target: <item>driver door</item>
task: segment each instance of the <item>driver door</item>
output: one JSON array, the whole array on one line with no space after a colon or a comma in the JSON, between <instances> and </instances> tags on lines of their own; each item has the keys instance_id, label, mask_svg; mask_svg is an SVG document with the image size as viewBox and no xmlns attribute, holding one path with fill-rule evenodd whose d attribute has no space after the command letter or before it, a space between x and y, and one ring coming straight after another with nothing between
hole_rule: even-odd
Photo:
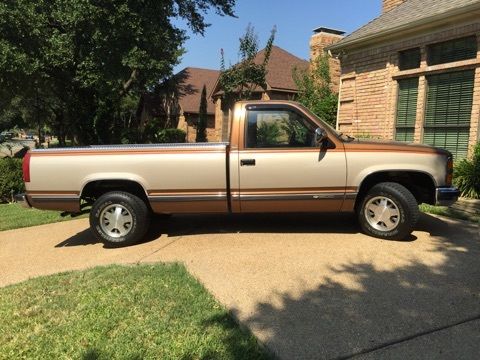
<instances>
[{"instance_id":1,"label":"driver door","mask_svg":"<svg viewBox=\"0 0 480 360\"><path fill-rule=\"evenodd\" d=\"M241 212L340 212L345 196L346 172L346 161L343 145L329 141L329 146L320 147L315 142L315 130L320 126L294 106L265 104L247 107L244 132L244 144L239 149L239 192L232 195L239 197Z\"/></svg>"}]
</instances>

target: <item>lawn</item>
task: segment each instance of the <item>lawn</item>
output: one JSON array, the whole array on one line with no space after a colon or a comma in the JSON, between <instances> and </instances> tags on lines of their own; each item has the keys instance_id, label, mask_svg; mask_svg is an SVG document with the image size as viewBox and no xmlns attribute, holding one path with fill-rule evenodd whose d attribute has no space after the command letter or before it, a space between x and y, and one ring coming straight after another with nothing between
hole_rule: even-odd
<instances>
[{"instance_id":1,"label":"lawn","mask_svg":"<svg viewBox=\"0 0 480 360\"><path fill-rule=\"evenodd\" d=\"M238 326L223 307L179 264L159 265L116 266L102 267L80 272L73 272L38 278L0 289L0 359L26 358L31 359L270 359L269 355L260 347L253 336Z\"/></svg>"},{"instance_id":2,"label":"lawn","mask_svg":"<svg viewBox=\"0 0 480 360\"><path fill-rule=\"evenodd\" d=\"M65 217L60 217L60 212L54 211L48 211L33 209L26 209L17 204L13 203L11 204L0 204L0 231L38 225L63 221L73 219L69 216Z\"/></svg>"},{"instance_id":3,"label":"lawn","mask_svg":"<svg viewBox=\"0 0 480 360\"><path fill-rule=\"evenodd\" d=\"M471 221L480 223L480 217L474 215L470 216L464 213L454 209L450 207L434 206L426 204L421 204L419 207L420 211L431 214L444 216L456 219Z\"/></svg>"}]
</instances>

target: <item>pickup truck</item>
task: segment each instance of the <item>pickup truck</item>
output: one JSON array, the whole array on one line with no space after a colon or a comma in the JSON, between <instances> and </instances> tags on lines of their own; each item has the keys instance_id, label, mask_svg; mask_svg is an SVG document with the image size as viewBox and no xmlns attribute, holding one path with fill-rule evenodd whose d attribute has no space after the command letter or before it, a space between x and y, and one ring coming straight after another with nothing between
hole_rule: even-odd
<instances>
[{"instance_id":1,"label":"pickup truck","mask_svg":"<svg viewBox=\"0 0 480 360\"><path fill-rule=\"evenodd\" d=\"M208 213L355 212L361 229L368 235L385 239L405 239L412 232L419 217L418 203L449 205L457 200L459 193L452 185L452 155L446 150L420 145L380 141L361 141L336 131L298 103L286 101L250 101L236 103L230 124L230 142L223 143L119 145L37 150L30 151L24 158L23 168L26 193L16 197L24 206L65 212L75 214L90 206L90 223L93 234L106 243L126 245L140 241L147 231L152 214Z\"/></svg>"}]
</instances>

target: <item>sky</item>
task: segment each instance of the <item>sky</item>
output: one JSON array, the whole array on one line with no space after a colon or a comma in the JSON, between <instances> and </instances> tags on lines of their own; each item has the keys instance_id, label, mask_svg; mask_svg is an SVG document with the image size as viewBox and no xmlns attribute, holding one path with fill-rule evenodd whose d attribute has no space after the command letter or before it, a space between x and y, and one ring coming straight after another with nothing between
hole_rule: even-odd
<instances>
[{"instance_id":1,"label":"sky","mask_svg":"<svg viewBox=\"0 0 480 360\"><path fill-rule=\"evenodd\" d=\"M183 57L181 63L175 67L175 73L186 67L197 67L213 69L220 69L220 49L224 49L227 67L230 63L236 63L238 59L238 40L244 33L249 23L254 27L259 39L260 49L264 47L272 29L276 24L277 30L275 45L280 47L303 59L309 59L309 41L314 29L320 27L326 27L340 30L350 33L378 16L381 11L381 0L257 0L237 0L235 11L237 18L227 17L221 17L213 12L206 14L206 21L211 24L203 36L193 34L188 30L189 39L185 44L186 53ZM187 28L183 22L176 21L180 27Z\"/></svg>"}]
</instances>

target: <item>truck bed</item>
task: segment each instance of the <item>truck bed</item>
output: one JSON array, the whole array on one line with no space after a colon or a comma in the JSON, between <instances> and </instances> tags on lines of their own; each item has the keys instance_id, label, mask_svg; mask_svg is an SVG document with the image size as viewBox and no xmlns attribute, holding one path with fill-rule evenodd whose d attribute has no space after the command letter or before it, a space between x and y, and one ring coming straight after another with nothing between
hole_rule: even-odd
<instances>
[{"instance_id":1,"label":"truck bed","mask_svg":"<svg viewBox=\"0 0 480 360\"><path fill-rule=\"evenodd\" d=\"M84 189L91 183L101 181L129 181L138 183L144 190L153 211L158 213L207 212L228 212L227 191L227 151L228 143L196 144L167 144L121 145L32 150L30 154L30 172L31 182L26 183L27 197L31 205L37 208L75 211L79 209L80 198Z\"/></svg>"}]
</instances>

